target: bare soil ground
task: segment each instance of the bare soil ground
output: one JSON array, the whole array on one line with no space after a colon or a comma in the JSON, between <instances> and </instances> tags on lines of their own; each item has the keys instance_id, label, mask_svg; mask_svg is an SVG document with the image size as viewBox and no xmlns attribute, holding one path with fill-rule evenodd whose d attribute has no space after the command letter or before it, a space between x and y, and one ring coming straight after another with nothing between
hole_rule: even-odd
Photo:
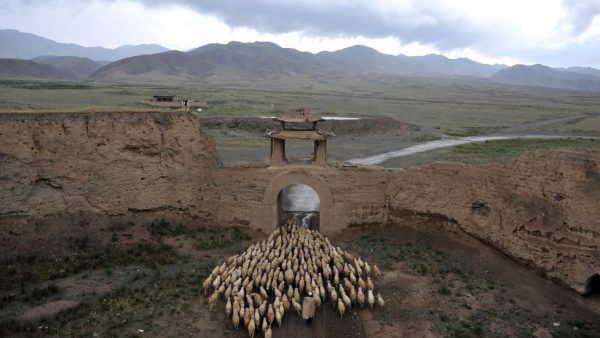
<instances>
[{"instance_id":1,"label":"bare soil ground","mask_svg":"<svg viewBox=\"0 0 600 338\"><path fill-rule=\"evenodd\" d=\"M479 336L484 337L531 336L536 332L546 332L555 337L597 337L600 333L600 297L585 298L536 274L497 251L445 224L425 219L413 219L400 226L382 227L374 229L357 229L346 233L336 241L350 244L349 248L362 253L389 268L379 285L383 294L388 297L388 305L383 312L362 311L361 315L367 336L398 337L448 336L453 337Z\"/></svg>"},{"instance_id":2,"label":"bare soil ground","mask_svg":"<svg viewBox=\"0 0 600 338\"><path fill-rule=\"evenodd\" d=\"M157 92L169 92L208 101L209 107L201 112L194 110L190 111L202 118L206 127L215 139L222 163L227 164L265 159L269 154L269 141L262 136L270 121L258 117L273 114L277 110L301 107L312 108L315 113L330 115L361 116L365 120L323 123L323 129L332 129L339 135L328 143L329 158L340 161L392 151L444 136L477 136L495 134L514 135L519 134L585 136L600 136L599 97L591 93L529 87L507 86L465 79L458 81L453 79L377 77L369 80L359 81L345 79L333 84L314 84L307 87L276 83L262 84L254 83L251 87L177 86L158 86L85 84L39 81L0 81L0 112L16 112L149 111L141 102ZM403 167L447 159L447 153L430 152L384 164L388 167ZM555 149L556 145L548 145L544 148ZM599 148L589 143L585 147Z\"/></svg>"},{"instance_id":3,"label":"bare soil ground","mask_svg":"<svg viewBox=\"0 0 600 338\"><path fill-rule=\"evenodd\" d=\"M540 276L440 220L414 218L397 225L354 228L330 238L333 243L358 254L383 268L384 276L375 283L387 301L384 309L353 309L341 319L329 301L318 310L314 321L309 326L295 313L287 314L282 327L274 327L274 337L532 337L598 337L600 332L600 296L585 298ZM265 237L264 233L221 228L217 229L170 224L159 221L151 224L118 226L107 230L99 241L86 240L87 247L73 247L73 253L48 261L47 257L25 258L27 265L16 259L0 262L0 336L21 337L58 336L106 337L116 336L191 337L246 337L247 333L235 329L225 315L223 303L210 311L200 285L216 262L243 249L250 243Z\"/></svg>"}]
</instances>

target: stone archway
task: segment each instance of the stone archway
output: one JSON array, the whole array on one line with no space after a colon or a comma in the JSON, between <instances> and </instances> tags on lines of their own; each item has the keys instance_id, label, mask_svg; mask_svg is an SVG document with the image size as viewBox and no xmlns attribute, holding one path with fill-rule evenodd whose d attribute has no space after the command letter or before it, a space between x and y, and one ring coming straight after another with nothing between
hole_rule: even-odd
<instances>
[{"instance_id":1,"label":"stone archway","mask_svg":"<svg viewBox=\"0 0 600 338\"><path fill-rule=\"evenodd\" d=\"M275 229L278 225L278 197L280 192L286 187L293 184L302 184L310 187L317 193L320 202L319 219L319 231L326 233L331 225L333 218L333 201L331 193L326 183L319 177L303 170L296 171L288 171L280 173L273 178L267 188L263 200L263 209L265 216L265 220L271 224L271 229Z\"/></svg>"},{"instance_id":2,"label":"stone archway","mask_svg":"<svg viewBox=\"0 0 600 338\"><path fill-rule=\"evenodd\" d=\"M278 226L285 224L292 219L308 229L319 230L320 222L319 223L320 203L320 199L317 192L308 185L295 183L285 187L279 192L277 200Z\"/></svg>"},{"instance_id":3,"label":"stone archway","mask_svg":"<svg viewBox=\"0 0 600 338\"><path fill-rule=\"evenodd\" d=\"M585 289L583 295L587 296L596 295L600 295L600 274L594 274L586 280L585 285Z\"/></svg>"}]
</instances>

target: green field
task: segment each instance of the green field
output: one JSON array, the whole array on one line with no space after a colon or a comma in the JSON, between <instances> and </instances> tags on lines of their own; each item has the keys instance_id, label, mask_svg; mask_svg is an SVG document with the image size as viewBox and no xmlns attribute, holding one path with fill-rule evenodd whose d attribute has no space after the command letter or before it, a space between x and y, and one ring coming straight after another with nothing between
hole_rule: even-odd
<instances>
[{"instance_id":1,"label":"green field","mask_svg":"<svg viewBox=\"0 0 600 338\"><path fill-rule=\"evenodd\" d=\"M366 156L397 149L444 136L467 136L497 134L544 134L578 136L600 136L600 95L584 92L498 85L486 81L380 76L356 79L342 78L335 84L317 82L309 86L257 82L252 86L239 87L191 85L176 86L46 82L38 81L0 81L0 112L31 111L143 111L163 109L144 105L141 101L156 93L169 93L179 96L188 96L209 102L208 108L197 114L202 117L259 116L271 115L276 111L299 107L308 107L319 113L367 117L388 116L413 127L394 132L341 135L331 142L330 157L339 160ZM212 131L225 163L237 162L237 154L241 154L239 160L253 160L265 157L268 146L259 131L243 131L220 128ZM455 160L452 156L444 158L444 151L433 152L442 159ZM553 144L546 144L542 149L553 148Z\"/></svg>"},{"instance_id":2,"label":"green field","mask_svg":"<svg viewBox=\"0 0 600 338\"><path fill-rule=\"evenodd\" d=\"M583 150L596 150L600 151L600 139L586 139L573 138L569 139L520 139L504 140L480 142L433 150L428 152L417 154L403 158L390 159L381 165L392 168L397 167L404 167L414 165L422 165L434 161L441 161L482 164L499 161L504 161L526 152L555 149L560 150L582 151Z\"/></svg>"}]
</instances>

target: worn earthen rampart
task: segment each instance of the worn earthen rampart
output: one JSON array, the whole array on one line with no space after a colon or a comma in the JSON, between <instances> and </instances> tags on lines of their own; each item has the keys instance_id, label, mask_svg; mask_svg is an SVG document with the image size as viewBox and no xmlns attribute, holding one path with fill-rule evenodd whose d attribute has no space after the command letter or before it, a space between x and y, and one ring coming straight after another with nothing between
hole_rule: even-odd
<instances>
[{"instance_id":1,"label":"worn earthen rampart","mask_svg":"<svg viewBox=\"0 0 600 338\"><path fill-rule=\"evenodd\" d=\"M202 130L198 121L186 114L138 113L91 113L87 114L0 114L0 252L7 253L53 246L47 240L61 243L65 238L91 232L109 223L135 219L154 218L164 215L168 217L183 217L212 220L214 206L206 202L213 193L214 188L210 181L211 170L217 166L218 159L213 143Z\"/></svg>"},{"instance_id":2,"label":"worn earthen rampart","mask_svg":"<svg viewBox=\"0 0 600 338\"><path fill-rule=\"evenodd\" d=\"M353 225L401 224L406 217L416 214L440 218L558 281L582 292L586 279L600 270L600 153L545 152L525 154L508 162L479 166L444 163L403 170L337 166L333 164L328 167L296 166L272 168L260 163L245 167L219 168L215 146L193 115L180 113L99 113L93 114L0 114L0 250L4 255L54 247L69 237L93 233L114 222L148 222L153 219L164 218L196 224L241 225L268 231L276 227L277 193L288 184L304 183L316 190L321 200L321 232L332 233Z\"/></svg>"}]
</instances>

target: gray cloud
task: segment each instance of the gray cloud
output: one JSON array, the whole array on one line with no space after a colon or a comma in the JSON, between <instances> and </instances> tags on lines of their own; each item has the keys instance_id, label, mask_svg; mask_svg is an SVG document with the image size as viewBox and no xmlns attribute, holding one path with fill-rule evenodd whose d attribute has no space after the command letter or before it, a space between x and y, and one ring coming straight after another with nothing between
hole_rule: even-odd
<instances>
[{"instance_id":1,"label":"gray cloud","mask_svg":"<svg viewBox=\"0 0 600 338\"><path fill-rule=\"evenodd\" d=\"M529 64L541 63L549 66L558 67L565 67L577 65L580 66L588 66L596 68L600 68L600 41L595 41L584 45L575 44L559 49L536 49L521 51L519 52L519 56L524 63Z\"/></svg>"},{"instance_id":2,"label":"gray cloud","mask_svg":"<svg viewBox=\"0 0 600 338\"><path fill-rule=\"evenodd\" d=\"M302 35L317 37L355 37L359 35L368 38L396 37L403 44L415 42L431 45L441 52L447 52L457 49L468 48L490 58L512 57L531 64L539 62L553 65L580 64L599 66L600 54L600 42L589 41L583 44L572 43L575 37L588 29L593 19L600 14L600 0L562 0L565 17L562 23L570 25L572 29L567 37L557 35L558 43L564 43L565 47L558 49L546 48L538 41L531 41L531 46L527 45L528 41L520 39L518 27L502 21L485 21L486 13L480 13L480 21L461 17L460 11L447 12L448 5L444 5L441 0L399 0L393 5L391 1L345 0L135 0L151 9L176 4L186 6L199 13L216 17L231 27L241 27L253 29L261 33L279 33L298 32ZM58 0L55 6L71 9L103 1L110 3L118 0ZM0 9L10 2L17 9L23 4L48 3L41 0L0 0ZM544 7L533 15L544 16ZM510 10L517 12L521 9L516 7ZM203 35L211 32L198 32ZM39 25L48 25L45 21Z\"/></svg>"},{"instance_id":3,"label":"gray cloud","mask_svg":"<svg viewBox=\"0 0 600 338\"><path fill-rule=\"evenodd\" d=\"M380 38L392 36L404 43L416 42L435 46L439 51L448 51L460 48L471 48L492 57L515 57L529 63L541 62L556 66L564 66L578 64L599 67L600 43L591 42L584 45L569 44L569 46L558 50L541 48L523 48L512 44L512 36L519 32L510 31L510 27L496 26L491 23L481 26L481 22L477 25L466 19L446 12L437 0L406 1L395 8L391 6L378 6L369 1L343 0L320 1L308 0L221 0L139 0L150 6L159 6L169 2L188 6L202 13L216 16L232 27L242 27L254 29L263 33L276 33L299 32L315 36L340 37L353 37L359 35L369 38ZM575 36L585 31L596 16L600 14L600 0L561 0L565 13L565 22L573 27L571 34ZM543 15L544 8L539 8L539 15Z\"/></svg>"},{"instance_id":4,"label":"gray cloud","mask_svg":"<svg viewBox=\"0 0 600 338\"><path fill-rule=\"evenodd\" d=\"M512 34L519 34L506 30L510 27L495 26L491 23L475 23L454 13L446 13L440 0L411 0L399 1L393 5L387 2L381 5L377 2L354 0L222 0L135 0L149 7L157 7L173 4L178 4L190 7L198 12L218 17L231 27L241 27L254 29L262 33L278 33L299 32L314 36L341 37L354 37L359 35L369 38L380 38L392 36L404 43L418 42L424 44L430 44L441 50L470 47L491 48L495 45L503 45L500 40L510 41ZM573 28L573 34L576 35L586 30L595 16L600 14L600 0L561 0L566 13L566 20ZM41 2L41 0L21 0L25 3ZM92 0L82 0L79 4L92 2ZM544 9L540 8L539 15L544 15ZM3 2L11 0L0 0L0 6ZM114 0L99 0L109 2Z\"/></svg>"},{"instance_id":5,"label":"gray cloud","mask_svg":"<svg viewBox=\"0 0 600 338\"><path fill-rule=\"evenodd\" d=\"M563 0L563 5L567 12L568 22L573 25L575 35L585 31L589 26L594 18L595 17L600 14L600 1L596 0Z\"/></svg>"},{"instance_id":6,"label":"gray cloud","mask_svg":"<svg viewBox=\"0 0 600 338\"><path fill-rule=\"evenodd\" d=\"M329 1L293 0L284 1L262 0L225 0L221 1L209 0L140 0L150 6L159 6L169 2L188 6L201 13L210 14L220 18L231 27L242 27L254 29L263 33L276 33L299 32L315 36L340 37L353 37L359 35L369 38L379 38L392 36L404 43L418 42L422 44L430 44L442 51L468 47L483 50L491 56L506 56L502 49L510 46L511 34L519 34L511 31L506 27L488 25L482 28L481 23L477 26L469 20L445 12L436 0L407 1L394 7L390 6L378 6L369 1L335 0ZM576 35L586 30L594 17L600 13L600 0L562 0L567 22L573 26L572 34ZM539 15L543 15L542 7Z\"/></svg>"},{"instance_id":7,"label":"gray cloud","mask_svg":"<svg viewBox=\"0 0 600 338\"><path fill-rule=\"evenodd\" d=\"M237 0L225 1L203 0L141 0L149 6L159 6L168 3L175 3L185 5L195 9L199 12L213 15L220 18L230 26L251 28L263 33L276 33L301 32L316 36L341 37L351 37L359 35L369 38L379 38L393 36L406 43L416 42L432 44L442 49L448 49L470 45L483 39L485 34L463 22L457 22L461 18L450 18L439 10L433 1L416 1L402 8L380 8L367 1L338 1L322 2L307 1Z\"/></svg>"}]
</instances>

